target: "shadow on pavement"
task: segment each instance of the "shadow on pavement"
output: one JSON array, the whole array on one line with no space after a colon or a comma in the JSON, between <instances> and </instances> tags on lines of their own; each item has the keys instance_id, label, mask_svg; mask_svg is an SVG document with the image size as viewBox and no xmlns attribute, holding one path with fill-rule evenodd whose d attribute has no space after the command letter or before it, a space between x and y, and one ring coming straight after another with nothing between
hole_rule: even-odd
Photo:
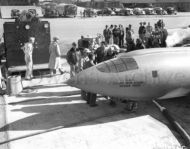
<instances>
[{"instance_id":1,"label":"shadow on pavement","mask_svg":"<svg viewBox=\"0 0 190 149\"><path fill-rule=\"evenodd\" d=\"M56 85L58 84L56 84L54 85L40 85L29 87L23 88L26 89L40 89L38 88L43 89L56 87L64 87L69 85L65 84Z\"/></svg>"},{"instance_id":2,"label":"shadow on pavement","mask_svg":"<svg viewBox=\"0 0 190 149\"><path fill-rule=\"evenodd\" d=\"M26 98L30 97L30 98L34 97L38 97L42 96L46 97L57 96L55 97L62 96L67 96L76 95L80 93L80 91L79 90L75 90L75 91L59 92L43 92L39 93L37 92L25 94L21 94L16 97L22 98Z\"/></svg>"},{"instance_id":3,"label":"shadow on pavement","mask_svg":"<svg viewBox=\"0 0 190 149\"><path fill-rule=\"evenodd\" d=\"M67 97L60 96L59 98L59 96L55 98L55 96L53 97L50 98L52 99L48 98L38 98L26 100L27 101L13 102L9 103L9 105L34 105L45 104L58 103L77 101L81 100L81 97L65 96Z\"/></svg>"},{"instance_id":4,"label":"shadow on pavement","mask_svg":"<svg viewBox=\"0 0 190 149\"><path fill-rule=\"evenodd\" d=\"M26 117L13 122L1 128L0 127L0 131L12 131L31 130L46 130L54 128L61 126L62 127L77 127L90 125L94 125L102 123L106 123L134 118L145 115L149 115L161 121L167 125L171 128L168 124L168 122L162 115L155 105L150 101L139 102L138 109L136 113L131 113L126 111L123 114L125 105L118 100L116 108L110 107L107 100L98 100L98 107L89 107L79 96L75 97L65 97L63 98L57 97L41 99L29 102L18 103L16 104L20 105L24 107L17 109L15 109L11 112L19 112L28 114L29 116ZM188 98L183 98L179 99L172 99L161 101L159 102L167 108L178 122L186 129L189 134L190 132L190 116L189 118L190 112L190 105L186 104L190 102ZM173 131L174 135L178 138L180 136ZM109 117L110 118L101 119L105 117ZM70 102L75 101L77 102Z\"/></svg>"},{"instance_id":5,"label":"shadow on pavement","mask_svg":"<svg viewBox=\"0 0 190 149\"><path fill-rule=\"evenodd\" d=\"M44 130L53 128L61 126L64 126L69 127L69 125L77 124L78 123L85 122L89 120L91 121L94 119L96 119L110 115L114 115L121 114L124 110L125 104L118 102L116 107L110 107L108 101L104 100L98 100L98 106L96 107L92 107L88 106L85 102L81 101L80 103L66 103L67 100L67 102L81 100L80 97L66 97L63 99L57 99L57 98L41 100L37 101L33 101L29 103L22 103L20 104L25 106L19 109L15 109L11 112L21 112L30 114L34 114L29 116L11 123L1 128L0 127L0 131L9 130L13 131L26 130ZM151 115L155 116L159 119L160 114L158 114L159 112L154 105L150 102L143 102L136 113L131 114L128 112L124 113L122 117L118 117L117 119L108 119L105 123L136 117L144 115ZM41 105L39 104L44 104L47 103L52 103L48 105ZM91 125L96 124L99 122L94 122L96 123L91 123ZM151 111L155 111L153 112L151 114ZM146 107L151 107L149 108Z\"/></svg>"}]
</instances>

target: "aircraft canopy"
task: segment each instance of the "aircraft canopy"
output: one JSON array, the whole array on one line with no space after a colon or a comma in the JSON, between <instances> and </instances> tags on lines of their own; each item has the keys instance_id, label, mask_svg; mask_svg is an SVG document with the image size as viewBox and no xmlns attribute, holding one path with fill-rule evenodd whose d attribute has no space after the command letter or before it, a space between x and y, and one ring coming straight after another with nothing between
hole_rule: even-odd
<instances>
[{"instance_id":1,"label":"aircraft canopy","mask_svg":"<svg viewBox=\"0 0 190 149\"><path fill-rule=\"evenodd\" d=\"M130 57L124 58L126 57L122 57L114 59L101 63L103 64L97 65L97 69L101 72L108 73L115 73L128 71L138 69L138 66L134 58L128 58Z\"/></svg>"}]
</instances>

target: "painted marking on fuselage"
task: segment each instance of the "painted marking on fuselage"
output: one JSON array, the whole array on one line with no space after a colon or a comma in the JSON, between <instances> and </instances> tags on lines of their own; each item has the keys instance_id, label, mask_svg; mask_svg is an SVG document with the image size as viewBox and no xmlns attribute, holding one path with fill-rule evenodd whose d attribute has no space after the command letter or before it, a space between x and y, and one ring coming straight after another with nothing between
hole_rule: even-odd
<instances>
[{"instance_id":1,"label":"painted marking on fuselage","mask_svg":"<svg viewBox=\"0 0 190 149\"><path fill-rule=\"evenodd\" d=\"M145 83L142 81L129 81L125 82L115 82L114 85L119 85L119 87L140 87Z\"/></svg>"}]
</instances>

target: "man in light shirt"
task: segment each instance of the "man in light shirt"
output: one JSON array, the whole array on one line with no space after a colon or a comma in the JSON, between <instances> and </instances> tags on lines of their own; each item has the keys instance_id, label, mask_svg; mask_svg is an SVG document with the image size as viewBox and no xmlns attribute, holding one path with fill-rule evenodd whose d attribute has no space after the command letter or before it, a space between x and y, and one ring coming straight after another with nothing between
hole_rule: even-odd
<instances>
[{"instance_id":1,"label":"man in light shirt","mask_svg":"<svg viewBox=\"0 0 190 149\"><path fill-rule=\"evenodd\" d=\"M22 48L25 55L26 70L25 79L27 80L31 80L33 77L33 58L32 60L33 48L34 48L33 45L35 41L35 38L34 37L30 37L29 40L29 42L25 43L24 47Z\"/></svg>"}]
</instances>

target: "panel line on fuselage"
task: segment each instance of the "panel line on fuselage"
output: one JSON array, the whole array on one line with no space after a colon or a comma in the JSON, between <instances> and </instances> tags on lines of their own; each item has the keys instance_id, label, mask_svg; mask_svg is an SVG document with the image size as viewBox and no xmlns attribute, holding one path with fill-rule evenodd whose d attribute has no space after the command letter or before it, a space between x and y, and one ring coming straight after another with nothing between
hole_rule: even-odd
<instances>
[{"instance_id":1,"label":"panel line on fuselage","mask_svg":"<svg viewBox=\"0 0 190 149\"><path fill-rule=\"evenodd\" d=\"M114 60L110 60L112 64L113 64L115 68L117 73L119 72L114 62L112 61Z\"/></svg>"},{"instance_id":2,"label":"panel line on fuselage","mask_svg":"<svg viewBox=\"0 0 190 149\"><path fill-rule=\"evenodd\" d=\"M109 66L106 62L102 62L105 64L106 64L106 65L108 69L110 73L111 71L111 70Z\"/></svg>"},{"instance_id":3,"label":"panel line on fuselage","mask_svg":"<svg viewBox=\"0 0 190 149\"><path fill-rule=\"evenodd\" d=\"M126 69L127 71L128 69L127 64L125 62L122 58L119 58L123 63Z\"/></svg>"}]
</instances>

